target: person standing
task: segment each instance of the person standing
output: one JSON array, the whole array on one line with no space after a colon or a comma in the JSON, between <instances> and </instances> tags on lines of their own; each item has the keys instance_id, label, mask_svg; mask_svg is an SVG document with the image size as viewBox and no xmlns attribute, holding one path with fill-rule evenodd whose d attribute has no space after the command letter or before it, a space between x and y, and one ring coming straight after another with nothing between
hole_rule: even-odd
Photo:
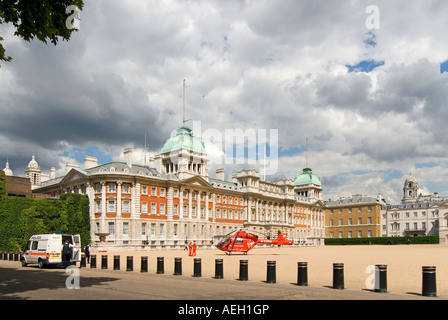
<instances>
[{"instance_id":1,"label":"person standing","mask_svg":"<svg viewBox=\"0 0 448 320\"><path fill-rule=\"evenodd\" d=\"M191 241L188 245L188 255L191 256L192 256L192 246Z\"/></svg>"},{"instance_id":2,"label":"person standing","mask_svg":"<svg viewBox=\"0 0 448 320\"><path fill-rule=\"evenodd\" d=\"M193 242L193 253L192 251L193 256L196 256L196 252L197 246L196 242Z\"/></svg>"},{"instance_id":3,"label":"person standing","mask_svg":"<svg viewBox=\"0 0 448 320\"><path fill-rule=\"evenodd\" d=\"M88 243L84 248L84 252L86 257L87 263L90 264L90 243Z\"/></svg>"},{"instance_id":4,"label":"person standing","mask_svg":"<svg viewBox=\"0 0 448 320\"><path fill-rule=\"evenodd\" d=\"M62 253L62 262L64 266L65 267L69 266L71 261L72 255L73 245L69 244L68 240L66 240L61 249Z\"/></svg>"}]
</instances>

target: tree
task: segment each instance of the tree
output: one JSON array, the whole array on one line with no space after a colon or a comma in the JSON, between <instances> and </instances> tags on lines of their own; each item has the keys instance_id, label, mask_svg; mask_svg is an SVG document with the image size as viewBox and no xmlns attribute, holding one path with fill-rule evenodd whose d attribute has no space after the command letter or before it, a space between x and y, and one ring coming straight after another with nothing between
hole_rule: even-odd
<instances>
[{"instance_id":1,"label":"tree","mask_svg":"<svg viewBox=\"0 0 448 320\"><path fill-rule=\"evenodd\" d=\"M14 35L21 37L25 40L29 41L35 38L47 44L48 40L56 46L59 39L68 41L73 31L78 30L75 28L68 28L67 25L71 25L70 21L73 16L73 11L67 10L68 6L75 6L81 11L83 7L83 0L23 0L0 0L0 24L7 23L12 23L16 30ZM1 43L0 44L0 61L12 61L11 57L6 55L5 49ZM3 40L3 39L0 35L0 42Z\"/></svg>"}]
</instances>

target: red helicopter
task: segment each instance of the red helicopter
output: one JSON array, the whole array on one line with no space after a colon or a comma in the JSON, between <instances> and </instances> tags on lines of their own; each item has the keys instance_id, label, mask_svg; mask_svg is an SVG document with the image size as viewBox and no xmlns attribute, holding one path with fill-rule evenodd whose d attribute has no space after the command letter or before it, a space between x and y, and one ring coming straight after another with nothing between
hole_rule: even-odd
<instances>
[{"instance_id":1,"label":"red helicopter","mask_svg":"<svg viewBox=\"0 0 448 320\"><path fill-rule=\"evenodd\" d=\"M245 231L241 229L240 230L234 231L223 237L225 238L216 244L217 248L229 255L233 252L241 252L245 254L254 247L258 243L270 244L279 245L292 245L294 241L286 239L288 233L281 234L280 233L276 239L260 239L257 235ZM229 235L233 233L230 237Z\"/></svg>"}]
</instances>

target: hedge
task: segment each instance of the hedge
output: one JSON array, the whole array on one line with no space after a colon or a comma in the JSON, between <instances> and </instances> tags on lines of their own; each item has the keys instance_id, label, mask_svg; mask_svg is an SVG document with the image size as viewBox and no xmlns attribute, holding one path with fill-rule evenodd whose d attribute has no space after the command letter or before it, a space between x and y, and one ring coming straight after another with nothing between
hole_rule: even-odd
<instances>
[{"instance_id":1,"label":"hedge","mask_svg":"<svg viewBox=\"0 0 448 320\"><path fill-rule=\"evenodd\" d=\"M62 194L59 200L37 199L8 196L5 195L5 182L4 173L0 170L0 204L0 251L17 251L25 248L31 235L35 234L61 232L67 234L81 234L81 244L90 243L90 230L89 201L87 196L76 194Z\"/></svg>"},{"instance_id":2,"label":"hedge","mask_svg":"<svg viewBox=\"0 0 448 320\"><path fill-rule=\"evenodd\" d=\"M398 244L439 244L439 235L433 235L431 236L405 237L387 237L365 238L325 238L325 245L364 245L373 244L377 245Z\"/></svg>"}]
</instances>

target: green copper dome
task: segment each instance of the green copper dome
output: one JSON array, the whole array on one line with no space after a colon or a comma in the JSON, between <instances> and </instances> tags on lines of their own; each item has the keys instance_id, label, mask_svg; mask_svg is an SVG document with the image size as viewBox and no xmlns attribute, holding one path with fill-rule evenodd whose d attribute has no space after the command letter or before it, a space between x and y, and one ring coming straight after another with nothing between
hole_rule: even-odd
<instances>
[{"instance_id":1,"label":"green copper dome","mask_svg":"<svg viewBox=\"0 0 448 320\"><path fill-rule=\"evenodd\" d=\"M317 176L313 174L311 169L309 168L304 168L302 172L299 176L297 176L294 182L294 185L300 185L312 183L312 184L321 185L321 182Z\"/></svg>"},{"instance_id":2,"label":"green copper dome","mask_svg":"<svg viewBox=\"0 0 448 320\"><path fill-rule=\"evenodd\" d=\"M180 126L177 130L175 135L167 140L162 148L161 153L169 152L174 150L181 149L186 149L202 153L205 153L204 143L197 138L193 136L192 130L186 126Z\"/></svg>"}]
</instances>

